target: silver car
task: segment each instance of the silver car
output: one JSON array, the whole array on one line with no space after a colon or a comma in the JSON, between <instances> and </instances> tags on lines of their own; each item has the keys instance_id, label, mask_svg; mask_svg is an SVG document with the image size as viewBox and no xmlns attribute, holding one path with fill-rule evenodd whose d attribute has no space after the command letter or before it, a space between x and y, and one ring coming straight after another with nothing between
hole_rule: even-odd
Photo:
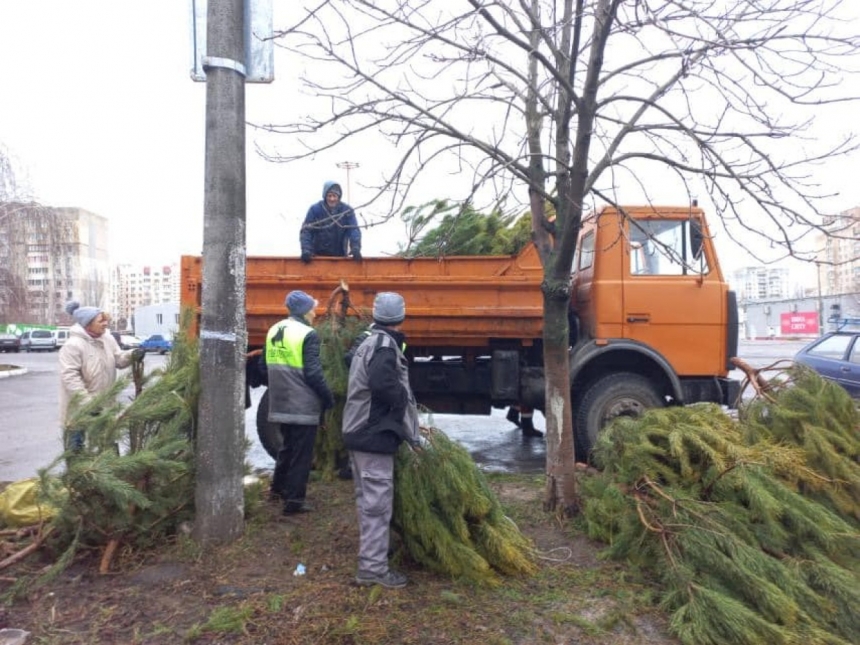
<instances>
[{"instance_id":1,"label":"silver car","mask_svg":"<svg viewBox=\"0 0 860 645\"><path fill-rule=\"evenodd\" d=\"M27 352L42 350L49 351L53 351L57 348L56 339L52 330L42 329L32 329L23 332L20 339L20 347Z\"/></svg>"}]
</instances>

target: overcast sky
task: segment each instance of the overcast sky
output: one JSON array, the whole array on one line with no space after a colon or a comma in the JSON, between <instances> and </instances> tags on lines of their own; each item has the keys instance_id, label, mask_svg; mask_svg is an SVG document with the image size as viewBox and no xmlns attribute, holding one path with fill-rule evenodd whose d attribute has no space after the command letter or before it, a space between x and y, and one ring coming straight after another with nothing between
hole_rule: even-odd
<instances>
[{"instance_id":1,"label":"overcast sky","mask_svg":"<svg viewBox=\"0 0 860 645\"><path fill-rule=\"evenodd\" d=\"M202 252L205 84L191 81L190 9L188 0L0 0L0 144L16 163L19 182L28 183L34 199L51 206L77 206L109 218L112 232L112 262L157 263L177 260L180 254ZM255 131L248 132L248 254L298 254L298 227L310 203L319 199L324 180L339 179L346 189L346 173L335 166L338 161L354 161L363 164L351 173L351 202L360 203L362 174L373 172L373 150L343 149L302 164L277 165L264 162L253 153ZM246 108L249 121L276 122L281 112L301 110L301 96L295 93L297 70L276 56L274 84L247 85ZM821 180L841 195L831 203L834 211L860 205L860 156L821 168ZM394 250L392 240L402 228L394 227L384 236L365 232L365 255ZM856 107L846 111L846 119L827 122L825 128L854 128ZM724 257L725 269L753 262Z\"/></svg>"}]
</instances>

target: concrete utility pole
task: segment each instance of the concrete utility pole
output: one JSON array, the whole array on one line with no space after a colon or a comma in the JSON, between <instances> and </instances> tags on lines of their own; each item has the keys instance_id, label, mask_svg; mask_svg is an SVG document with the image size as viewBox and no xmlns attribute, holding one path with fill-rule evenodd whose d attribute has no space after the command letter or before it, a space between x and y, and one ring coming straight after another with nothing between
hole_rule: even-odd
<instances>
[{"instance_id":1,"label":"concrete utility pole","mask_svg":"<svg viewBox=\"0 0 860 645\"><path fill-rule=\"evenodd\" d=\"M207 15L207 49L204 65L206 72L206 128L202 316L200 331L200 355L201 393L197 433L196 514L194 535L198 542L230 542L241 536L244 527L243 504L244 418L244 373L247 336L245 317L246 193L245 160L244 0L209 0Z\"/></svg>"}]
</instances>

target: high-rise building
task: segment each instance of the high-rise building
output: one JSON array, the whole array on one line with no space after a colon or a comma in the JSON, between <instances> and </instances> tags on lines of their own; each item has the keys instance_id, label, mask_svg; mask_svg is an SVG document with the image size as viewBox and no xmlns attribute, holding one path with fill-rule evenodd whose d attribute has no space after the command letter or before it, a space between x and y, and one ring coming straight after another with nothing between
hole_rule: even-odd
<instances>
[{"instance_id":1,"label":"high-rise building","mask_svg":"<svg viewBox=\"0 0 860 645\"><path fill-rule=\"evenodd\" d=\"M838 295L854 293L860 293L860 207L855 207L839 214L825 217L823 223L824 230L817 235L816 246L819 250L816 257L819 284L822 295Z\"/></svg>"},{"instance_id":2,"label":"high-rise building","mask_svg":"<svg viewBox=\"0 0 860 645\"><path fill-rule=\"evenodd\" d=\"M13 202L0 204L0 322L7 322L58 325L69 324L72 319L65 313L65 303L72 298L82 304L105 307L107 303L109 273L108 250L109 225L107 219L81 208L53 207Z\"/></svg>"},{"instance_id":3,"label":"high-rise building","mask_svg":"<svg viewBox=\"0 0 860 645\"><path fill-rule=\"evenodd\" d=\"M179 303L179 265L175 263L170 265L160 266L137 266L129 264L114 265L111 270L111 294L109 310L116 320L116 326L121 329L130 329L134 327L133 316L136 308L166 303Z\"/></svg>"},{"instance_id":4,"label":"high-rise building","mask_svg":"<svg viewBox=\"0 0 860 645\"><path fill-rule=\"evenodd\" d=\"M790 272L788 268L782 267L755 266L743 268L733 272L730 282L737 293L740 301L753 300L761 300L782 299L790 297Z\"/></svg>"}]
</instances>

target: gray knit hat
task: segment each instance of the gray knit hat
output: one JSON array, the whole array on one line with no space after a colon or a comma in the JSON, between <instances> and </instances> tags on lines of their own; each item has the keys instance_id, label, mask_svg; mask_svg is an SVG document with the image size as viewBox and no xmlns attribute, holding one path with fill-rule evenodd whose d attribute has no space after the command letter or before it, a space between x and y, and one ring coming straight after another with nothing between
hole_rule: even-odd
<instances>
[{"instance_id":1,"label":"gray knit hat","mask_svg":"<svg viewBox=\"0 0 860 645\"><path fill-rule=\"evenodd\" d=\"M285 305L289 310L292 315L303 316L313 309L318 305L318 301L303 291L297 290L289 293L285 300Z\"/></svg>"},{"instance_id":2,"label":"gray knit hat","mask_svg":"<svg viewBox=\"0 0 860 645\"><path fill-rule=\"evenodd\" d=\"M403 298L400 294L393 292L381 292L376 295L374 302L372 315L375 322L384 325L390 326L402 323L405 317L405 303Z\"/></svg>"},{"instance_id":3,"label":"gray knit hat","mask_svg":"<svg viewBox=\"0 0 860 645\"><path fill-rule=\"evenodd\" d=\"M74 300L68 302L65 307L66 312L80 325L85 328L103 311L101 308L89 306L87 307L82 307L79 302Z\"/></svg>"}]
</instances>

